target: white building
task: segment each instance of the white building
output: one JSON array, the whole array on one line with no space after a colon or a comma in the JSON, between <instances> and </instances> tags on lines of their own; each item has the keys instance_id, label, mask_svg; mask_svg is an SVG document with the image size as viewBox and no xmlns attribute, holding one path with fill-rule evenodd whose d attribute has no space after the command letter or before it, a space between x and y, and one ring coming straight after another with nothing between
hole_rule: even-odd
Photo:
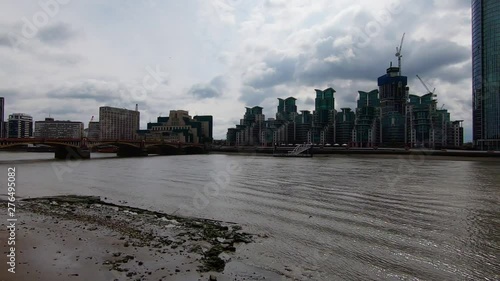
<instances>
[{"instance_id":1,"label":"white building","mask_svg":"<svg viewBox=\"0 0 500 281\"><path fill-rule=\"evenodd\" d=\"M34 138L45 138L54 139L58 138L71 139L78 139L82 138L83 134L83 122L65 121L56 121L52 118L45 118L45 121L35 121L35 127Z\"/></svg>"}]
</instances>

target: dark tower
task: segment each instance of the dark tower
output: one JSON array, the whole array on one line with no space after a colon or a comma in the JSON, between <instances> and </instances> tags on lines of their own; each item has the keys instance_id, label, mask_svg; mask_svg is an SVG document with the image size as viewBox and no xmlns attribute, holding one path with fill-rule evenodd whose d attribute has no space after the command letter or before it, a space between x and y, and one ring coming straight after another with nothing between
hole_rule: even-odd
<instances>
[{"instance_id":1,"label":"dark tower","mask_svg":"<svg viewBox=\"0 0 500 281\"><path fill-rule=\"evenodd\" d=\"M481 149L500 149L500 2L497 0L472 0L472 48L473 96L472 100L473 112L473 139L476 146Z\"/></svg>"}]
</instances>

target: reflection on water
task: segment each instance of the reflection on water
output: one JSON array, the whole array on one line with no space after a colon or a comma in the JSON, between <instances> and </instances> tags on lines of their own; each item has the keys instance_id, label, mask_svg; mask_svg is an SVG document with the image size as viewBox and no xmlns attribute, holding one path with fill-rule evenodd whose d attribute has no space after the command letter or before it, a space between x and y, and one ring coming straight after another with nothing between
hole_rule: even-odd
<instances>
[{"instance_id":1,"label":"reflection on water","mask_svg":"<svg viewBox=\"0 0 500 281\"><path fill-rule=\"evenodd\" d=\"M499 162L457 161L393 158L368 158L343 156L291 159L260 156L212 155L193 155L81 161L58 177L56 163L64 165L65 161L25 161L17 163L19 195L25 197L64 194L99 195L114 201L125 200L130 205L184 215L189 215L242 223L247 231L269 237L252 244L243 246L236 255L246 262L265 268L277 270L299 280L401 280L414 278L432 280L500 279L500 187ZM3 170L8 164L0 154L0 165Z\"/></svg>"}]
</instances>

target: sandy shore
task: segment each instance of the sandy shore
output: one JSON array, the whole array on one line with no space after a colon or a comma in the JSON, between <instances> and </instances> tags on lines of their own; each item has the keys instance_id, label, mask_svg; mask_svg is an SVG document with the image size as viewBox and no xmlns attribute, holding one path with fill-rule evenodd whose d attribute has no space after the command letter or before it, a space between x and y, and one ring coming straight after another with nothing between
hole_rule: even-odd
<instances>
[{"instance_id":1,"label":"sandy shore","mask_svg":"<svg viewBox=\"0 0 500 281\"><path fill-rule=\"evenodd\" d=\"M243 261L237 259L235 252L242 243L252 243L256 240L265 238L244 233L238 225L199 219L177 217L149 211L106 203L95 197L55 197L32 199L16 202L16 263L15 274L8 272L7 257L9 247L6 242L9 234L6 227L7 217L3 216L0 232L2 251L0 271L0 280L11 281L46 280L91 280L95 281L132 280L207 280L211 278L218 280L281 280L283 275L246 265Z\"/></svg>"}]
</instances>

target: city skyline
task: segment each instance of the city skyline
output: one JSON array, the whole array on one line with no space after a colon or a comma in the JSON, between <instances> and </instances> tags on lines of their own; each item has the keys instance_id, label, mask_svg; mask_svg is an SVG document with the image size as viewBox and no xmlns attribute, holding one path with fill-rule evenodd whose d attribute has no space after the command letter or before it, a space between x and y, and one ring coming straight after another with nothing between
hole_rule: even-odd
<instances>
[{"instance_id":1,"label":"city skyline","mask_svg":"<svg viewBox=\"0 0 500 281\"><path fill-rule=\"evenodd\" d=\"M39 121L50 115L59 120L89 121L92 116L97 116L99 105L131 108L138 102L141 113L141 129L161 115L165 117L170 109L187 109L194 115L214 115L214 139L224 139L227 128L237 124L243 107L262 106L267 117L274 114L276 97L297 97L297 107L311 111L314 107L314 89L332 87L337 91L335 109L355 108L358 91L377 88L376 79L391 63L397 65L395 50L405 32L401 73L407 76L411 94L423 95L427 93L416 77L417 73L438 95L438 107L445 106L455 118L465 120L465 141L472 140L471 61L471 18L469 1L382 1L375 3L366 0L354 5L346 1L316 1L303 6L297 1L263 1L252 3L241 1L190 1L180 4L152 0L140 3L111 1L106 3L66 1L59 4L57 13L48 16L48 23L36 28L31 39L22 36L26 20L33 23L33 16L45 11L39 4L23 1L0 4L6 15L0 22L0 82L0 95L6 98L6 114L25 111Z\"/></svg>"}]
</instances>

